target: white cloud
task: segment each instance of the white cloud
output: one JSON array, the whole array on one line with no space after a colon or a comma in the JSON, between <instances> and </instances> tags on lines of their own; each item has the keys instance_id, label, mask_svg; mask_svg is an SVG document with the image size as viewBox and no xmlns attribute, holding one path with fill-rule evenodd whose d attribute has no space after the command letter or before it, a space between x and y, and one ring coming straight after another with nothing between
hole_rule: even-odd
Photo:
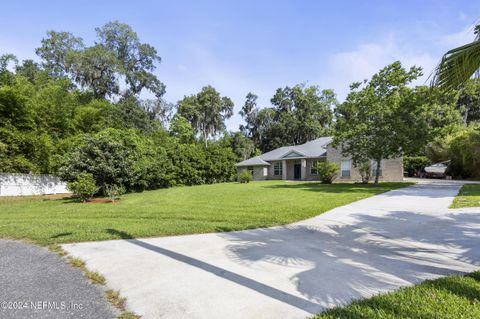
<instances>
[{"instance_id":1,"label":"white cloud","mask_svg":"<svg viewBox=\"0 0 480 319\"><path fill-rule=\"evenodd\" d=\"M340 100L345 98L349 90L349 85L354 82L369 78L380 69L389 64L397 60L401 61L404 67L410 67L414 65L422 67L424 75L412 84L416 85L420 85L424 84L440 59L443 54L450 49L472 41L474 37L471 26L461 31L445 35L430 38L430 41L421 39L402 39L393 33L375 41L361 44L351 50L337 53L331 56L328 60L328 65L325 72L320 79L321 86L334 89L337 93Z\"/></svg>"},{"instance_id":2,"label":"white cloud","mask_svg":"<svg viewBox=\"0 0 480 319\"><path fill-rule=\"evenodd\" d=\"M453 48L473 41L475 37L474 33L473 32L473 26L469 26L464 29L458 32L453 33L442 36L439 38L438 42L441 46L445 46Z\"/></svg>"}]
</instances>

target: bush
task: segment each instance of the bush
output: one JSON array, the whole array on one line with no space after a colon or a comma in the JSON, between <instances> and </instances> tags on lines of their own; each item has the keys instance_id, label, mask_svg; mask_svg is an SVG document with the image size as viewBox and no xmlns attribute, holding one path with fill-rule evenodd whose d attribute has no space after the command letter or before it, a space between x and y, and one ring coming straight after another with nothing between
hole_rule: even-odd
<instances>
[{"instance_id":1,"label":"bush","mask_svg":"<svg viewBox=\"0 0 480 319\"><path fill-rule=\"evenodd\" d=\"M367 184L369 182L371 175L371 165L369 161L365 161L358 165L359 172L361 176L362 182L363 184Z\"/></svg>"},{"instance_id":2,"label":"bush","mask_svg":"<svg viewBox=\"0 0 480 319\"><path fill-rule=\"evenodd\" d=\"M240 183L248 183L253 180L253 178L252 173L248 170L243 170L239 175L238 179Z\"/></svg>"},{"instance_id":3,"label":"bush","mask_svg":"<svg viewBox=\"0 0 480 319\"><path fill-rule=\"evenodd\" d=\"M338 164L331 162L321 162L317 164L317 168L318 174L322 183L327 184L331 184L338 174L339 168Z\"/></svg>"},{"instance_id":4,"label":"bush","mask_svg":"<svg viewBox=\"0 0 480 319\"><path fill-rule=\"evenodd\" d=\"M91 173L83 172L76 176L76 181L72 181L67 184L68 189L77 197L83 202L93 197L96 192L98 192L99 188L95 183L95 179Z\"/></svg>"},{"instance_id":5,"label":"bush","mask_svg":"<svg viewBox=\"0 0 480 319\"><path fill-rule=\"evenodd\" d=\"M113 184L114 185L107 185L106 188L106 194L110 199L113 202L122 198L120 197L126 192L124 187L122 186L117 185Z\"/></svg>"},{"instance_id":6,"label":"bush","mask_svg":"<svg viewBox=\"0 0 480 319\"><path fill-rule=\"evenodd\" d=\"M68 154L68 158L65 165L60 168L60 175L63 180L70 181L75 180L80 173L87 172L92 174L96 183L100 188L100 193L105 194L107 185L115 184L124 186L130 189L134 178L134 169L133 164L136 157L133 148L128 145L125 136L129 132L123 132L111 129L109 129L93 135L86 135L81 138L78 145Z\"/></svg>"},{"instance_id":7,"label":"bush","mask_svg":"<svg viewBox=\"0 0 480 319\"><path fill-rule=\"evenodd\" d=\"M448 151L451 162L448 173L456 177L469 178L480 178L480 125L472 125L464 130L457 133L448 140Z\"/></svg>"},{"instance_id":8,"label":"bush","mask_svg":"<svg viewBox=\"0 0 480 319\"><path fill-rule=\"evenodd\" d=\"M404 159L404 170L407 174L409 176L415 176L420 172L427 166L430 165L431 162L429 158L425 156L405 156Z\"/></svg>"}]
</instances>

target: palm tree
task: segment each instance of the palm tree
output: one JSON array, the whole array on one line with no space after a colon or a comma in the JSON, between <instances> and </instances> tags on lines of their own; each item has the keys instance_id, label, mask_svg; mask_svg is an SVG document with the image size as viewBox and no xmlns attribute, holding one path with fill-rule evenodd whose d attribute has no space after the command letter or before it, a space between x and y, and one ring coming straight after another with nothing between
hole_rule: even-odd
<instances>
[{"instance_id":1,"label":"palm tree","mask_svg":"<svg viewBox=\"0 0 480 319\"><path fill-rule=\"evenodd\" d=\"M470 43L448 51L442 58L432 75L432 80L431 85L446 89L452 89L457 88L464 83L480 70L480 24L474 27L474 33L476 36L474 41Z\"/></svg>"}]
</instances>

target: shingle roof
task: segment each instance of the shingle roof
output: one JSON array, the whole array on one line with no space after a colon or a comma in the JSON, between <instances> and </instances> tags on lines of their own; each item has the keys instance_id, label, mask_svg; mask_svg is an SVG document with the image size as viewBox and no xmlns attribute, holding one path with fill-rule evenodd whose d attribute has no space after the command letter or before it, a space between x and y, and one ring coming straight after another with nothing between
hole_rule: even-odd
<instances>
[{"instance_id":1,"label":"shingle roof","mask_svg":"<svg viewBox=\"0 0 480 319\"><path fill-rule=\"evenodd\" d=\"M238 163L234 165L237 166L269 166L270 164L262 159L260 156L257 156Z\"/></svg>"},{"instance_id":2,"label":"shingle roof","mask_svg":"<svg viewBox=\"0 0 480 319\"><path fill-rule=\"evenodd\" d=\"M288 158L315 158L323 156L326 156L326 149L327 145L331 143L333 137L323 137L310 141L304 144L298 145L281 147L271 151L255 157L249 159L236 164L236 166L266 166L271 165L267 162L280 160ZM294 154L290 153L294 152Z\"/></svg>"}]
</instances>

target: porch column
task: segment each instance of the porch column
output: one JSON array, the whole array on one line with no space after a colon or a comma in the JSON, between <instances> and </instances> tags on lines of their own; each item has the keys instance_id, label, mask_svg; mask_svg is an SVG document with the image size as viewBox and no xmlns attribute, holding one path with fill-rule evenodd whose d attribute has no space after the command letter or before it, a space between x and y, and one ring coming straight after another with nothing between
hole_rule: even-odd
<instances>
[{"instance_id":1,"label":"porch column","mask_svg":"<svg viewBox=\"0 0 480 319\"><path fill-rule=\"evenodd\" d=\"M305 180L306 178L306 171L307 173L306 166L306 159L301 159L301 174L300 178L301 180Z\"/></svg>"},{"instance_id":2,"label":"porch column","mask_svg":"<svg viewBox=\"0 0 480 319\"><path fill-rule=\"evenodd\" d=\"M287 164L286 160L282 160L282 180L286 180L287 178Z\"/></svg>"}]
</instances>

